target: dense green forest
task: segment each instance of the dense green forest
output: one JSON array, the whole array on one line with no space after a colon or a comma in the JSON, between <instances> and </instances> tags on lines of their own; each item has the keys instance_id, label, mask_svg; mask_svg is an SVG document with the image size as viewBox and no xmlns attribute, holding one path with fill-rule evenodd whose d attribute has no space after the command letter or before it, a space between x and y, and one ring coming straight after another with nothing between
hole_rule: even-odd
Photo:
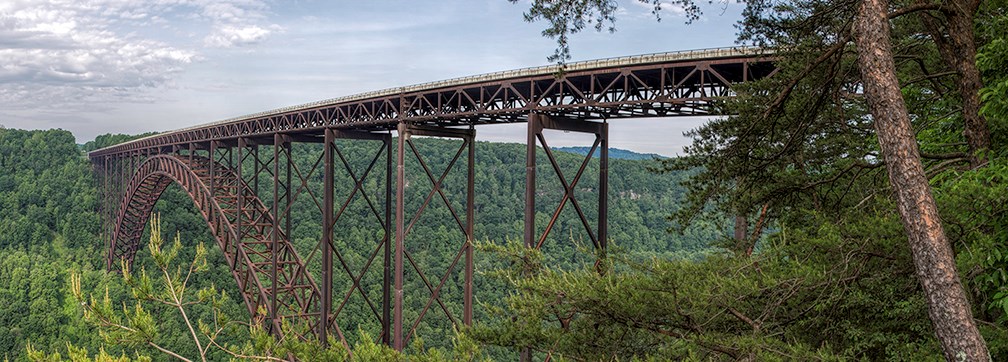
<instances>
[{"instance_id":1,"label":"dense green forest","mask_svg":"<svg viewBox=\"0 0 1008 362\"><path fill-rule=\"evenodd\" d=\"M617 148L610 148L607 153L611 159L649 160L666 158L668 158L657 154L644 154ZM591 149L590 147L585 147L572 146L568 147L557 147L556 150L582 155L586 155ZM600 150L596 149L593 156L598 158L600 154Z\"/></svg>"},{"instance_id":2,"label":"dense green forest","mask_svg":"<svg viewBox=\"0 0 1008 362\"><path fill-rule=\"evenodd\" d=\"M95 180L84 152L122 141L129 137L106 135L79 147L69 132L0 129L3 213L0 233L2 294L4 303L0 348L11 357L22 356L27 342L41 350L60 351L67 341L96 352L102 341L80 318L80 312L67 294L69 273L82 273L83 287L101 295L107 287L114 300L123 300L128 294L117 276L103 273L103 241L98 239ZM709 241L727 233L729 226L723 223L690 228L690 234L678 235L667 233L674 225L667 219L683 196L679 175L659 175L648 171L649 161L613 160L610 166L610 228L615 250L625 250L625 255L667 255L671 258L695 257L707 250ZM510 161L524 158L524 145L476 143L477 239L486 244L500 244L522 237L524 165ZM181 189L172 185L156 206L166 239L178 234L185 245L181 259L191 258L196 242L206 243L210 270L197 274L190 283L195 289L214 284L232 297L222 308L238 318L248 319L226 265L199 212ZM459 245L448 242L462 237L450 224L445 206L432 203L408 238L408 249L424 268L442 273ZM347 263L359 269L381 235L381 227L369 217L364 199L357 196L339 226L336 237ZM595 260L580 223L568 206L544 248L554 265L570 268ZM297 197L292 212L292 236L301 255L310 255L319 238L320 213L309 196ZM559 199L561 189L543 157L539 189L539 227L541 231ZM484 301L502 300L507 294L503 284L485 277L483 271L492 267L490 253L477 252L477 300ZM338 322L351 333L359 329L376 334L377 321L360 298L355 297ZM428 346L450 346L451 328L441 311L432 310L418 333ZM431 168L441 170L458 146L449 140L422 139L417 142ZM592 163L583 180L579 196L588 211L596 206L598 195L590 185L597 184L597 162ZM354 167L362 167L377 148L372 145L348 143L340 146ZM461 314L460 269L455 267L452 286L445 289L442 296L456 317ZM294 144L295 165L308 170L321 152L319 145ZM464 197L463 173L451 172L444 187L460 211ZM416 288L409 299L414 315L427 297L415 275L407 275L407 289ZM380 303L380 267L372 267L364 281L371 299ZM188 353L186 335L166 332L156 337L163 345ZM383 202L384 174L380 172L368 176L368 192ZM179 318L163 318L158 321L161 331L183 331ZM577 168L581 156L558 152L559 161L567 169ZM410 193L409 210L416 210L426 191L419 187ZM410 164L408 181L426 182L416 161ZM146 250L140 250L136 268L154 269ZM209 319L210 308L197 309L195 318ZM350 182L338 186L336 195L349 195ZM310 189L321 190L321 177L311 177ZM261 197L270 201L273 190L264 186ZM232 341L247 338L247 332L235 331ZM485 309L477 307L477 319L488 318ZM110 352L122 351L115 345L104 346ZM345 289L344 280L337 278L337 286ZM171 316L171 310L160 310L161 314ZM311 266L319 267L316 256ZM355 342L356 332L348 337Z\"/></svg>"}]
</instances>

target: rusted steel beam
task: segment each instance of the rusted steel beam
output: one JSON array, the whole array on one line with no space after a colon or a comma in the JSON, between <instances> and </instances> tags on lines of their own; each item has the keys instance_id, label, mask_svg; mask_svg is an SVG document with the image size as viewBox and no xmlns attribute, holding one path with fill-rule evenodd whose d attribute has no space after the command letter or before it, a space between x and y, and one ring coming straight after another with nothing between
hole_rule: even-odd
<instances>
[{"instance_id":1,"label":"rusted steel beam","mask_svg":"<svg viewBox=\"0 0 1008 362\"><path fill-rule=\"evenodd\" d=\"M538 149L536 136L542 132L542 115L535 113L531 113L528 118L527 127L526 160L526 174L525 197L524 222L524 246L527 248L534 248L536 244L535 210L536 186L536 154ZM523 347L519 353L519 360L522 362L532 362L532 350L528 347Z\"/></svg>"},{"instance_id":2,"label":"rusted steel beam","mask_svg":"<svg viewBox=\"0 0 1008 362\"><path fill-rule=\"evenodd\" d=\"M277 299L279 279L277 266L279 254L279 247L281 227L280 223L282 207L280 203L280 181L279 177L280 169L280 149L285 146L285 141L282 135L278 133L274 135L273 152L273 202L272 206L273 222L271 229L271 240L270 253L271 259L270 278L271 282L270 289L270 297L269 302L271 315L267 316L272 320L272 324L276 325L280 322L277 313ZM273 333L281 333L278 330Z\"/></svg>"},{"instance_id":3,"label":"rusted steel beam","mask_svg":"<svg viewBox=\"0 0 1008 362\"><path fill-rule=\"evenodd\" d=\"M216 160L215 154L217 147L217 141L210 141L210 146L208 151L209 155L210 162L209 167L209 177L211 197L215 197L216 187L216 179L215 175L216 165L215 159Z\"/></svg>"},{"instance_id":4,"label":"rusted steel beam","mask_svg":"<svg viewBox=\"0 0 1008 362\"><path fill-rule=\"evenodd\" d=\"M608 123L602 123L600 126L600 134L598 134L600 141L599 176L599 190L598 213L598 233L601 256L605 257L607 252L608 228L608 194L609 186L608 182L609 168L609 156ZM596 267L598 267L598 261L596 261Z\"/></svg>"},{"instance_id":5,"label":"rusted steel beam","mask_svg":"<svg viewBox=\"0 0 1008 362\"><path fill-rule=\"evenodd\" d=\"M327 345L328 324L332 310L332 292L333 274L332 262L333 250L332 239L334 223L333 216L333 206L334 198L333 194L334 180L333 158L334 136L332 130L327 129L324 134L324 168L323 185L324 189L323 203L322 248L322 276L321 294L322 298L320 324L318 337L323 346Z\"/></svg>"},{"instance_id":6,"label":"rusted steel beam","mask_svg":"<svg viewBox=\"0 0 1008 362\"><path fill-rule=\"evenodd\" d=\"M237 144L237 163L234 167L237 177L237 189L235 193L237 197L236 204L235 226L236 234L236 240L232 243L237 247L243 243L246 233L244 229L243 221L246 216L245 206L245 201L246 197L244 188L240 186L247 184L244 178L243 166L245 162L247 153L246 150L247 146L245 138L239 138ZM246 224L252 220L244 220Z\"/></svg>"},{"instance_id":7,"label":"rusted steel beam","mask_svg":"<svg viewBox=\"0 0 1008 362\"><path fill-rule=\"evenodd\" d=\"M386 154L386 177L385 200L385 221L384 226L385 234L383 242L384 247L383 252L383 282L382 287L383 291L382 302L383 300L382 323L382 340L385 345L392 346L393 341L392 336L392 274L393 270L392 265L392 218L392 203L393 163L391 134L389 132L384 139L384 146ZM396 228L402 222L396 221ZM396 245L398 245L398 237L396 237Z\"/></svg>"},{"instance_id":8,"label":"rusted steel beam","mask_svg":"<svg viewBox=\"0 0 1008 362\"><path fill-rule=\"evenodd\" d=\"M472 326L473 310L473 301L474 243L475 209L475 131L471 124L467 140L468 144L467 176L466 227L465 263L464 280L463 323L467 326Z\"/></svg>"},{"instance_id":9,"label":"rusted steel beam","mask_svg":"<svg viewBox=\"0 0 1008 362\"><path fill-rule=\"evenodd\" d=\"M404 347L403 332L402 328L404 303L403 298L403 276L404 270L403 266L405 231L404 205L405 189L405 153L406 141L409 137L406 123L399 123L397 132L398 140L396 163L396 209L395 214L396 234L394 260L394 312L392 324L393 334L393 348L398 351L402 351Z\"/></svg>"}]
</instances>

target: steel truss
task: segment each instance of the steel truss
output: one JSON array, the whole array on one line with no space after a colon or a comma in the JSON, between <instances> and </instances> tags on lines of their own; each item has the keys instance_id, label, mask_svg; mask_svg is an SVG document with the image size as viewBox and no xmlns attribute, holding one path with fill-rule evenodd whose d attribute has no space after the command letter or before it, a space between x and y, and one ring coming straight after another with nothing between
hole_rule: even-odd
<instances>
[{"instance_id":1,"label":"steel truss","mask_svg":"<svg viewBox=\"0 0 1008 362\"><path fill-rule=\"evenodd\" d=\"M607 228L608 160L608 124L603 122L590 122L570 119L556 118L540 114L531 114L529 118L527 136L525 228L525 247L541 249L559 217L561 212L568 202L573 206L591 241L594 248L604 253L607 246ZM535 228L536 172L536 153L540 143L563 189L563 195L542 234L537 236ZM593 134L595 136L592 147L581 163L574 177L568 182L543 134L546 129ZM589 221L573 193L596 150L600 151L598 220L597 230L593 231Z\"/></svg>"},{"instance_id":2,"label":"steel truss","mask_svg":"<svg viewBox=\"0 0 1008 362\"><path fill-rule=\"evenodd\" d=\"M735 84L764 77L774 72L773 59L759 54L742 53L711 58L679 59L643 64L623 64L616 66L570 70L562 73L546 72L508 76L468 79L366 94L283 109L158 135L94 151L93 156L217 139L266 136L276 133L300 133L320 135L324 128L368 130L395 130L399 124L447 126L494 123L522 122L533 112L571 118L590 119L640 117L656 117L718 114L715 104L717 100L735 95L731 88Z\"/></svg>"},{"instance_id":3,"label":"steel truss","mask_svg":"<svg viewBox=\"0 0 1008 362\"><path fill-rule=\"evenodd\" d=\"M463 309L462 323L470 326L472 322L473 236L475 215L474 196L475 130L423 127L400 123L398 127L398 140L396 168L396 240L394 260L395 305L394 309L392 346L397 350L402 350L416 331L417 327L435 301L453 325L459 325L458 321L441 299L439 294L461 258L464 256ZM406 248L406 237L430 204L435 195L439 195L465 239L460 241L458 250L435 287L421 267ZM461 145L438 178L434 174L412 140L413 135L462 139ZM407 147L420 165L431 184L431 188L420 207L413 215L408 224L405 219L406 189L406 170L405 166ZM403 285L405 261L408 261L413 270L418 274L426 288L431 294L415 320L410 324L408 332L404 335L403 312L405 307ZM465 220L460 217L442 188L442 184L464 151L468 151L467 162Z\"/></svg>"},{"instance_id":4,"label":"steel truss","mask_svg":"<svg viewBox=\"0 0 1008 362\"><path fill-rule=\"evenodd\" d=\"M118 212L105 227L109 242L109 269L132 265L144 228L156 202L170 183L178 183L194 201L219 244L252 316L264 308L267 327L277 335L291 331L282 329L284 322L293 322L295 331L310 331L323 341L333 334L346 346L350 345L336 320L354 293L359 294L381 326L379 337L382 342L402 349L415 334L417 328L432 307L440 309L451 323L468 325L472 323L473 261L475 130L444 129L402 125L395 162L392 158L392 134L326 129L321 137L277 135L270 137L241 137L234 141L212 141L165 149L165 153L122 158L104 157L96 166L103 195L124 195L115 207L107 200L98 204L102 212ZM431 274L407 251L407 236L436 196L443 201L464 237L444 274ZM364 200L375 225L385 230L361 268L354 269L334 244L333 232L355 197ZM300 198L310 198L322 216L322 238L304 259L289 241L292 205ZM438 176L412 140L413 135L462 139L454 158ZM432 187L407 224L405 217L407 153L423 170ZM407 265L418 274L430 296L413 321L403 321L403 280ZM466 198L464 218L452 205L441 184L466 152ZM380 142L380 147L362 171L355 169L336 141L345 140ZM453 314L439 294L461 261L464 274L462 319ZM307 170L293 162L292 143L323 143L323 152ZM382 266L382 296L376 301L361 284L361 280L377 261ZM385 195L380 203L363 182L380 167L384 157ZM350 192L340 198L334 193L334 176L341 171L354 182ZM339 295L333 288L333 277L344 274L352 284ZM392 165L396 165L396 218L392 224ZM307 267L317 256L321 258L321 285ZM321 175L324 183L321 194L309 187L309 180ZM258 195L271 190L272 203L265 204ZM272 181L272 189L261 187L261 181Z\"/></svg>"},{"instance_id":5,"label":"steel truss","mask_svg":"<svg viewBox=\"0 0 1008 362\"><path fill-rule=\"evenodd\" d=\"M567 203L571 203L596 251L595 269L600 273L604 272L601 263L607 248L608 180L608 124L604 122L591 122L574 119L557 118L542 114L534 113L529 115L527 124L526 183L524 226L524 244L526 248L541 249ZM537 151L540 144L563 189L563 194L542 234L537 234L535 218L536 210L536 185ZM589 151L582 160L573 178L568 181L543 133L547 129L590 134L594 135L593 143ZM599 153L598 214L597 229L593 230L591 224L580 205L574 191L597 149ZM532 349L524 348L520 353L520 361L532 361ZM552 359L551 351L546 351L546 362Z\"/></svg>"},{"instance_id":6,"label":"steel truss","mask_svg":"<svg viewBox=\"0 0 1008 362\"><path fill-rule=\"evenodd\" d=\"M391 276L390 263L391 255L390 240L392 235L390 222L391 217L392 155L391 149L392 141L390 134L383 134L327 129L324 134L324 178L323 215L322 264L323 286L322 324L319 337L322 342L326 344L326 334L334 332L329 326L336 326L336 319L350 300L354 292L358 292L381 326L380 337L381 341L386 344L390 344ZM342 252L333 243L333 234L337 224L351 203L358 196L363 199L367 204L374 221L384 232L383 237L375 243L375 247L360 270L354 270L345 259ZM365 169L358 175L335 141L339 139L362 141L380 141L382 145L373 156ZM382 256L381 263L383 271L381 300L378 305L370 299L367 291L360 285L361 280L371 267L380 253ZM385 157L385 189L384 205L376 206L375 198L364 187L364 181L378 165L383 153ZM335 210L334 175L337 171L335 160L338 156L341 165L340 169L353 181L353 187L340 204L339 209ZM339 263L341 274L345 273L351 280L350 288L344 292L339 305L333 310L333 255Z\"/></svg>"},{"instance_id":7,"label":"steel truss","mask_svg":"<svg viewBox=\"0 0 1008 362\"><path fill-rule=\"evenodd\" d=\"M121 203L109 260L122 260L127 267L132 263L145 225L156 202L170 183L177 183L188 193L207 222L211 232L215 236L240 290L250 314L256 316L261 308L266 311L267 325L275 333L280 333L284 321L293 323L293 330L306 330L316 328L319 323L319 289L300 257L268 208L258 198L250 187L237 176L225 163L233 160L231 151L215 152L216 142L211 142L207 157L193 153L186 155L173 154L153 155L141 164L128 184ZM109 261L114 266L120 263Z\"/></svg>"}]
</instances>

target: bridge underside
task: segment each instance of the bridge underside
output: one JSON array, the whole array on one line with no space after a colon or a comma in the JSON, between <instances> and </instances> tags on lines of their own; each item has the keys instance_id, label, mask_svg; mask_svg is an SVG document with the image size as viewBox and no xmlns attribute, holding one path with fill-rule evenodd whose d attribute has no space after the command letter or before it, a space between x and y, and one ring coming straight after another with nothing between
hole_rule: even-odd
<instances>
[{"instance_id":1,"label":"bridge underside","mask_svg":"<svg viewBox=\"0 0 1008 362\"><path fill-rule=\"evenodd\" d=\"M265 311L265 324L276 334L334 336L349 346L339 316L354 303L372 317L370 334L401 351L414 337L425 322L437 317L452 326L471 325L473 317L473 237L475 222L475 130L401 125L394 139L391 132L379 133L326 129L321 137L275 135L269 144L258 138L192 143L161 153L150 150L94 160L102 194L103 234L108 243L107 266L112 271L133 263L152 209L168 186L175 182L189 195L209 226L235 279L250 315ZM608 124L534 115L529 118L525 226L525 246L542 249L565 206L574 209L595 249L606 249ZM458 239L438 241L454 245L441 271L427 268L411 254L409 234L435 203L447 210L447 225L457 230ZM363 263L354 264L334 240L340 221L348 218L350 204L356 201L366 205L364 219L378 232L371 244L356 252ZM574 175L564 175L543 131L550 129L588 134L593 137L592 152L585 156ZM562 186L562 197L544 228L536 229L536 153L541 147ZM294 207L298 200L313 203L323 231L313 248L299 251L290 239ZM595 151L600 151L599 163L597 220L590 220L574 194ZM416 136L455 139L458 146L441 170L435 170L413 140ZM295 162L293 146L300 143L321 144L321 151L312 165ZM374 143L373 154L357 155L357 161L341 149L340 142ZM445 190L444 181L457 168L465 179L465 190ZM444 300L453 276L462 279L459 301ZM334 183L338 174L350 183L349 191L337 196ZM421 290L410 290L403 284L407 273L420 280ZM405 298L421 291L423 302L411 310ZM366 180L381 180L381 190L366 189ZM335 276L349 281L347 289L340 289ZM313 181L321 176L322 190L312 189ZM407 169L420 170L407 181ZM283 321L292 322L293 328L282 329ZM449 306L461 303L461 311Z\"/></svg>"},{"instance_id":2,"label":"bridge underside","mask_svg":"<svg viewBox=\"0 0 1008 362\"><path fill-rule=\"evenodd\" d=\"M716 101L733 95L732 85L773 74L770 60L749 55L727 58L676 61L585 70L429 86L331 100L158 135L90 153L99 180L104 239L108 241L108 268L117 269L122 260L132 264L150 212L166 187L175 182L189 194L207 222L226 259L250 313L266 310L266 325L277 335L291 332L281 330L282 321L295 321L296 329L319 337L334 336L347 346L344 330L361 328L400 351L427 325L453 326L473 323L473 245L475 218L475 126L488 123L527 122L527 142L524 241L528 248L543 248L562 211L572 209L599 256L607 248L608 118L717 115ZM593 137L591 150L574 173L564 173L548 143L544 129L580 133ZM443 210L436 218L449 234L437 245L446 245L448 258L431 267L415 254L425 241L409 237L418 225L431 222L431 208ZM537 194L537 152L543 150L563 195L556 205L549 205L550 216L545 225L536 226ZM589 211L577 193L585 188L583 176L597 149L598 158L597 201ZM453 139L457 147L451 154L425 155L413 141L414 136ZM293 219L317 221L320 231L312 240L291 240ZM370 230L368 245L348 245L337 234L352 228ZM371 145L372 154L347 153L341 146L351 142ZM444 182L451 174L464 180L465 190L447 190ZM311 215L293 214L293 210L312 209ZM299 145L312 145L312 152L302 151ZM428 162L435 155L445 162Z\"/></svg>"}]
</instances>

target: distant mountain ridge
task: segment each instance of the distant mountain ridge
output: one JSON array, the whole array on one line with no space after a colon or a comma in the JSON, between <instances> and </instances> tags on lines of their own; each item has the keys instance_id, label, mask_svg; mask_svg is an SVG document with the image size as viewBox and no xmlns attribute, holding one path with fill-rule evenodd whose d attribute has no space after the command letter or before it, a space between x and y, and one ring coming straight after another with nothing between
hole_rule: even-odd
<instances>
[{"instance_id":1,"label":"distant mountain ridge","mask_svg":"<svg viewBox=\"0 0 1008 362\"><path fill-rule=\"evenodd\" d=\"M609 148L609 155L610 159L639 160L650 160L655 158L662 159L668 158L667 156L651 153L646 154L618 148ZM582 155L586 155L590 151L590 147L555 147L554 150L571 153ZM600 157L600 150L597 148L593 156L594 157Z\"/></svg>"}]
</instances>

